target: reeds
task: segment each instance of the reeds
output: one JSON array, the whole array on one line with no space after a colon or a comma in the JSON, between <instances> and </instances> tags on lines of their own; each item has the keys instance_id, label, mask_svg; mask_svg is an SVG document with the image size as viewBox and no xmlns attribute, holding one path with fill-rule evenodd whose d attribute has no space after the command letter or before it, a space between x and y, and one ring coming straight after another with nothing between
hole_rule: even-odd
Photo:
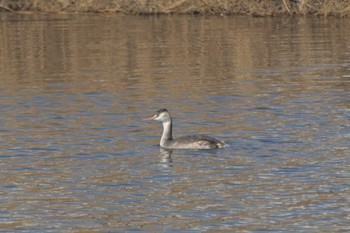
<instances>
[{"instance_id":1,"label":"reeds","mask_svg":"<svg viewBox=\"0 0 350 233\"><path fill-rule=\"evenodd\" d=\"M70 12L82 13L113 12L127 14L191 14L214 15L229 15L233 14L261 16L294 15L310 15L333 16L350 16L350 0L25 0L0 0L0 11L37 12Z\"/></svg>"}]
</instances>

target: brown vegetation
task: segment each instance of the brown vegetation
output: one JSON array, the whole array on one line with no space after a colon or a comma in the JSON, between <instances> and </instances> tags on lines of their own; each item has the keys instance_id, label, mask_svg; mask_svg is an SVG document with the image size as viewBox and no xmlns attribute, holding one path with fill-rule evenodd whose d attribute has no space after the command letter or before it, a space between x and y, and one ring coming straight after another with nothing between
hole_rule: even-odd
<instances>
[{"instance_id":1,"label":"brown vegetation","mask_svg":"<svg viewBox=\"0 0 350 233\"><path fill-rule=\"evenodd\" d=\"M192 14L215 15L228 15L233 14L262 16L291 15L310 15L333 16L350 16L350 0L25 0L0 0L0 11L35 12L75 12L79 13L96 12L114 12L126 14Z\"/></svg>"}]
</instances>

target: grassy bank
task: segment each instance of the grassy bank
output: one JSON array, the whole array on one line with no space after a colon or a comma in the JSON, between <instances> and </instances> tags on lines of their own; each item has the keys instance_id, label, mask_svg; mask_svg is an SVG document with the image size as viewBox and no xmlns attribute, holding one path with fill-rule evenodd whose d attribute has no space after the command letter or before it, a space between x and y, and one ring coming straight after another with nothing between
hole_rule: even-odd
<instances>
[{"instance_id":1,"label":"grassy bank","mask_svg":"<svg viewBox=\"0 0 350 233\"><path fill-rule=\"evenodd\" d=\"M215 15L233 15L231 14L262 16L295 15L339 16L340 17L350 16L350 0L25 0L0 0L0 11L31 12L55 12L59 13L64 12L73 13L99 13L104 12L128 14L192 14Z\"/></svg>"}]
</instances>

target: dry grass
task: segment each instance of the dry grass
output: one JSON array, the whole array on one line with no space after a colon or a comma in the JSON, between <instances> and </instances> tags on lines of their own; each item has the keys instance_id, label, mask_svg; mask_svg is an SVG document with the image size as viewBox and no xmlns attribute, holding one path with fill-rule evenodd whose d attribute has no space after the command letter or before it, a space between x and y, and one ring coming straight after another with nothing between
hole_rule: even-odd
<instances>
[{"instance_id":1,"label":"dry grass","mask_svg":"<svg viewBox=\"0 0 350 233\"><path fill-rule=\"evenodd\" d=\"M288 15L310 15L333 16L350 16L350 0L25 0L0 0L0 10L5 11L17 11L21 12L25 11L34 12L75 12L79 13L96 12L113 12L127 14L192 14L215 15L228 15L233 14L263 16Z\"/></svg>"}]
</instances>

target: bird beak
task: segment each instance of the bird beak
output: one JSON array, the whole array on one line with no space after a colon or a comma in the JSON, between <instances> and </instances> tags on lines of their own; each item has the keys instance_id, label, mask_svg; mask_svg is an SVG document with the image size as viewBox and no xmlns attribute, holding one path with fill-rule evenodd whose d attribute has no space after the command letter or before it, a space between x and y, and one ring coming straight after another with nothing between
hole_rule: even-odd
<instances>
[{"instance_id":1,"label":"bird beak","mask_svg":"<svg viewBox=\"0 0 350 233\"><path fill-rule=\"evenodd\" d=\"M150 121L155 119L157 117L155 115L153 116L152 117L143 119L145 121Z\"/></svg>"}]
</instances>

